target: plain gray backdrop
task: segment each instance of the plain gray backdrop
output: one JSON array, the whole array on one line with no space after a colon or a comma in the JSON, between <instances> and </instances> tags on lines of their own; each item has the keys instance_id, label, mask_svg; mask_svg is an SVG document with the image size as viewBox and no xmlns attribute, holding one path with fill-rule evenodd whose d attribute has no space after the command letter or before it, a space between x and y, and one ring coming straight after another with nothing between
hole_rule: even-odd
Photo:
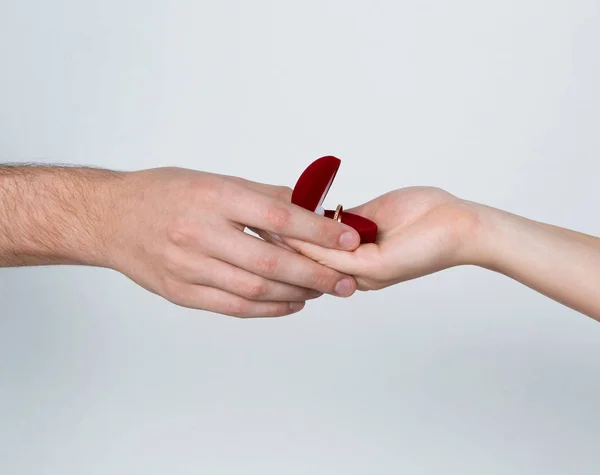
<instances>
[{"instance_id":1,"label":"plain gray backdrop","mask_svg":"<svg viewBox=\"0 0 600 475\"><path fill-rule=\"evenodd\" d=\"M378 1L306 0L300 1L0 0L0 160L78 163L128 170L175 165L292 186L306 165L321 155L336 154L343 163L325 204L353 206L397 187L434 184L465 198L600 236L600 131L600 1ZM116 272L91 268L52 267L0 270L0 473L5 474L458 474L596 474L600 472L600 328L598 324L502 276L476 268L457 268L375 293L359 293L347 301L323 296L297 315L283 319L246 321L179 308L141 289Z\"/></svg>"}]
</instances>

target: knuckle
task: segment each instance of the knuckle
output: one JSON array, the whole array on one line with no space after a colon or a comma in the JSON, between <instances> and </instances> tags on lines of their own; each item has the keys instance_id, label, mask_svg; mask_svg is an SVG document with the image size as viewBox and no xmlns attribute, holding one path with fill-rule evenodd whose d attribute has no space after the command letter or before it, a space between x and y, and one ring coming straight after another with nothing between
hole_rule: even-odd
<instances>
[{"instance_id":1,"label":"knuckle","mask_svg":"<svg viewBox=\"0 0 600 475\"><path fill-rule=\"evenodd\" d=\"M432 194L438 198L446 198L451 197L451 194L449 193L445 190L439 187L434 187L429 188Z\"/></svg>"},{"instance_id":2,"label":"knuckle","mask_svg":"<svg viewBox=\"0 0 600 475\"><path fill-rule=\"evenodd\" d=\"M290 313L289 310L289 306L286 304L274 304L263 310L261 316L271 318L280 318L286 316Z\"/></svg>"},{"instance_id":3,"label":"knuckle","mask_svg":"<svg viewBox=\"0 0 600 475\"><path fill-rule=\"evenodd\" d=\"M244 288L242 292L243 296L251 300L259 300L263 299L268 295L269 291L269 286L266 280L257 279L257 280L250 282L246 283Z\"/></svg>"},{"instance_id":4,"label":"knuckle","mask_svg":"<svg viewBox=\"0 0 600 475\"><path fill-rule=\"evenodd\" d=\"M291 212L287 207L279 205L271 205L267 208L266 215L266 219L272 229L276 232L281 232L285 230L290 226L292 219Z\"/></svg>"},{"instance_id":5,"label":"knuckle","mask_svg":"<svg viewBox=\"0 0 600 475\"><path fill-rule=\"evenodd\" d=\"M337 247L340 232L339 225L330 220L322 222L319 222L315 230L315 237L317 242L329 248L333 248Z\"/></svg>"},{"instance_id":6,"label":"knuckle","mask_svg":"<svg viewBox=\"0 0 600 475\"><path fill-rule=\"evenodd\" d=\"M171 302L176 304L180 304L184 303L187 295L184 284L173 279L165 279L162 286L162 296Z\"/></svg>"},{"instance_id":7,"label":"knuckle","mask_svg":"<svg viewBox=\"0 0 600 475\"><path fill-rule=\"evenodd\" d=\"M186 247L192 244L194 240L194 233L189 223L185 220L181 218L174 218L167 226L167 230L166 230L169 241L179 247Z\"/></svg>"},{"instance_id":8,"label":"knuckle","mask_svg":"<svg viewBox=\"0 0 600 475\"><path fill-rule=\"evenodd\" d=\"M284 186L278 186L275 193L275 197L279 200L284 201L290 201L293 191L290 187Z\"/></svg>"},{"instance_id":9,"label":"knuckle","mask_svg":"<svg viewBox=\"0 0 600 475\"><path fill-rule=\"evenodd\" d=\"M316 270L310 274L310 288L318 291L325 292L332 292L337 282L341 277L339 274L334 271L330 270L326 268Z\"/></svg>"},{"instance_id":10,"label":"knuckle","mask_svg":"<svg viewBox=\"0 0 600 475\"><path fill-rule=\"evenodd\" d=\"M262 255L257 258L256 265L258 272L262 274L262 275L271 276L275 275L278 271L280 263L280 257L275 253L269 253L271 254Z\"/></svg>"},{"instance_id":11,"label":"knuckle","mask_svg":"<svg viewBox=\"0 0 600 475\"><path fill-rule=\"evenodd\" d=\"M183 272L183 267L176 257L174 251L165 251L162 258L163 260L163 265L168 275L175 276L180 276Z\"/></svg>"},{"instance_id":12,"label":"knuckle","mask_svg":"<svg viewBox=\"0 0 600 475\"><path fill-rule=\"evenodd\" d=\"M240 318L246 318L251 316L251 306L247 303L241 300L235 299L231 299L224 304L224 313L233 317Z\"/></svg>"},{"instance_id":13,"label":"knuckle","mask_svg":"<svg viewBox=\"0 0 600 475\"><path fill-rule=\"evenodd\" d=\"M372 279L367 279L362 281L359 287L359 290L366 291L375 291L383 289L384 287L383 283L379 281Z\"/></svg>"}]
</instances>

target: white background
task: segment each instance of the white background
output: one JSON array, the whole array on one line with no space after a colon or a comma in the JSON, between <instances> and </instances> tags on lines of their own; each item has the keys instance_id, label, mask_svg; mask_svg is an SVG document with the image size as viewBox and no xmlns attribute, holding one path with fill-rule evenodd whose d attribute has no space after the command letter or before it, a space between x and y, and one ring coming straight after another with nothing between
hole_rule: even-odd
<instances>
[{"instance_id":1,"label":"white background","mask_svg":"<svg viewBox=\"0 0 600 475\"><path fill-rule=\"evenodd\" d=\"M331 1L64 1L0 0L0 160L78 163L130 170L171 164L291 186L307 164L322 155L336 154L343 162L326 204L350 207L389 190L410 185L438 185L455 194L540 220L600 236L600 131L600 1ZM501 276L475 268L454 269L375 293L359 294L346 301L324 296L296 316L272 320L244 321L176 307L108 270L63 267L0 270L0 473L5 474L455 474L597 474L600 470L600 329L595 322Z\"/></svg>"}]
</instances>

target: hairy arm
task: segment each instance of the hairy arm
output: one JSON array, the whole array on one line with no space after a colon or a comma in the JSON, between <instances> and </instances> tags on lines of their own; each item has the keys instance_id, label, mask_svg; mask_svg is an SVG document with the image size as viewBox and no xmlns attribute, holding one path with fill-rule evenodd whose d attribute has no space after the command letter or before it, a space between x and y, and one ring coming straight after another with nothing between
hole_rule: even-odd
<instances>
[{"instance_id":1,"label":"hairy arm","mask_svg":"<svg viewBox=\"0 0 600 475\"><path fill-rule=\"evenodd\" d=\"M0 166L0 267L32 265L67 264L77 264L103 266L107 265L107 242L113 226L111 218L116 202L113 198L123 180L123 173L87 168L28 166Z\"/></svg>"},{"instance_id":2,"label":"hairy arm","mask_svg":"<svg viewBox=\"0 0 600 475\"><path fill-rule=\"evenodd\" d=\"M278 247L244 233L245 228L259 229L339 249L354 249L359 243L359 235L353 229L290 204L291 189L248 181L239 178L177 168L161 168L124 173L85 168L29 166L0 166L0 267L32 265L71 264L90 265L115 269L149 290L179 305L242 317L281 316L299 311L307 301L326 293L347 297L355 291L357 282L351 277L330 269L292 251Z\"/></svg>"}]
</instances>

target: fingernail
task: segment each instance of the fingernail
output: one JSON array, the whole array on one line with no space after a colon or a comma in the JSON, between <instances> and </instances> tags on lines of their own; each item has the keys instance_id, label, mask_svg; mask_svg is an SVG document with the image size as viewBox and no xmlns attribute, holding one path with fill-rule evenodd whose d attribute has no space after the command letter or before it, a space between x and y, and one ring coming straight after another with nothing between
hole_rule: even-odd
<instances>
[{"instance_id":1,"label":"fingernail","mask_svg":"<svg viewBox=\"0 0 600 475\"><path fill-rule=\"evenodd\" d=\"M353 291L353 287L352 282L349 278L344 278L338 281L334 289L335 294L342 297L347 297L351 295Z\"/></svg>"},{"instance_id":2,"label":"fingernail","mask_svg":"<svg viewBox=\"0 0 600 475\"><path fill-rule=\"evenodd\" d=\"M303 309L305 305L305 302L291 302L290 305L290 310L294 313L299 311Z\"/></svg>"},{"instance_id":3,"label":"fingernail","mask_svg":"<svg viewBox=\"0 0 600 475\"><path fill-rule=\"evenodd\" d=\"M340 236L339 241L340 247L343 249L349 250L354 248L355 242L354 233L350 232L351 231L346 231Z\"/></svg>"}]
</instances>

